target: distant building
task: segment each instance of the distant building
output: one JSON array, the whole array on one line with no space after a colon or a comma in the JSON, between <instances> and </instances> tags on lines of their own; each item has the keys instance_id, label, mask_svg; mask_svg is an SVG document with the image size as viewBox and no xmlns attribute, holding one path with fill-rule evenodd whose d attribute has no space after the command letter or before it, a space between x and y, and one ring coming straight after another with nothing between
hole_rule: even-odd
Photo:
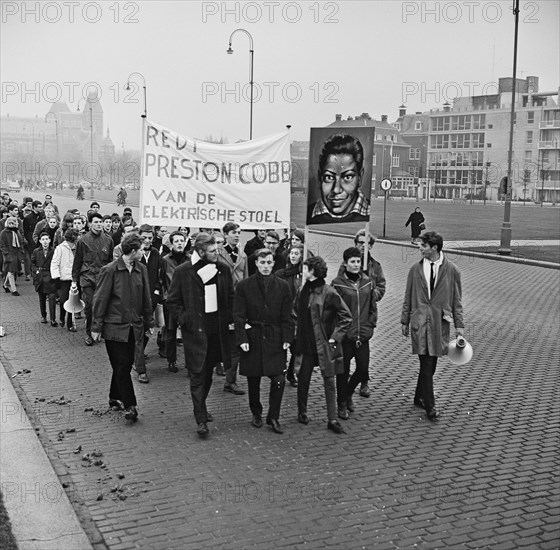
<instances>
[{"instance_id":1,"label":"distant building","mask_svg":"<svg viewBox=\"0 0 560 550\"><path fill-rule=\"evenodd\" d=\"M72 112L64 102L53 103L45 117L20 117L7 115L0 117L0 147L3 168L2 179L6 176L6 170L12 172L16 166L18 172L17 177L35 179L56 174L58 164L61 173L58 179L67 180L85 179L82 168L92 161L102 167L108 167L115 157L115 147L110 137L109 128L104 136L103 129L103 110L95 92L89 94L80 112ZM71 166L77 162L80 166ZM12 178L17 175L9 174Z\"/></svg>"},{"instance_id":2,"label":"distant building","mask_svg":"<svg viewBox=\"0 0 560 550\"><path fill-rule=\"evenodd\" d=\"M429 111L429 139L427 155L427 163L430 188L424 193L447 199L483 198L485 194L487 198L497 201L500 181L507 174L512 86L512 78L499 78L498 94L455 98L452 106L446 102L441 111L436 109ZM512 199L560 202L560 108L558 102L558 90L549 92L538 92L538 77L526 77L516 82L514 141L512 164Z\"/></svg>"}]
</instances>

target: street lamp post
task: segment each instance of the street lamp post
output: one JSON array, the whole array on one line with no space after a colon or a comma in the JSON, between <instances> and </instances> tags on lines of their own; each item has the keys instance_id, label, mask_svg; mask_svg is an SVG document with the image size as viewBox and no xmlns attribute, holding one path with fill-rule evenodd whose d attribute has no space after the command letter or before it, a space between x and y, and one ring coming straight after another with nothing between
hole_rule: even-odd
<instances>
[{"instance_id":1,"label":"street lamp post","mask_svg":"<svg viewBox=\"0 0 560 550\"><path fill-rule=\"evenodd\" d=\"M143 83L143 87L144 109L144 114L140 116L142 116L142 118L147 118L147 95L146 80L142 73L136 72L132 72L129 76L127 80L127 83L125 87L126 90L130 90L130 82L133 76L138 76L142 79Z\"/></svg>"},{"instance_id":2,"label":"street lamp post","mask_svg":"<svg viewBox=\"0 0 560 550\"><path fill-rule=\"evenodd\" d=\"M518 37L519 17L519 0L514 0L513 12L515 17L514 44L513 67L513 73L510 120L510 129L508 158L507 187L504 214L504 218L501 231L501 235L500 246L497 252L501 255L511 255L511 208L512 186L513 182L512 173L513 149L514 128L515 116L516 84L517 60Z\"/></svg>"},{"instance_id":3,"label":"street lamp post","mask_svg":"<svg viewBox=\"0 0 560 550\"><path fill-rule=\"evenodd\" d=\"M90 101L89 105L90 117L90 164L93 168L93 123L92 106ZM94 197L94 186L93 182L90 177L90 197L93 201ZM81 111L79 107L80 103L78 101L78 105L77 112Z\"/></svg>"},{"instance_id":4,"label":"street lamp post","mask_svg":"<svg viewBox=\"0 0 560 550\"><path fill-rule=\"evenodd\" d=\"M486 204L487 189L488 183L488 173L490 165L490 163L488 160L486 163L486 173L484 185L484 195L483 202L485 206Z\"/></svg>"},{"instance_id":5,"label":"street lamp post","mask_svg":"<svg viewBox=\"0 0 560 550\"><path fill-rule=\"evenodd\" d=\"M247 30L241 28L233 31L230 36L229 41L229 46L227 52L229 54L233 54L232 44L232 40L235 33L239 32L243 32L248 36L250 43L250 109L250 140L252 140L253 118L253 88L254 84L253 80L254 58L254 54L253 39L251 35Z\"/></svg>"}]
</instances>

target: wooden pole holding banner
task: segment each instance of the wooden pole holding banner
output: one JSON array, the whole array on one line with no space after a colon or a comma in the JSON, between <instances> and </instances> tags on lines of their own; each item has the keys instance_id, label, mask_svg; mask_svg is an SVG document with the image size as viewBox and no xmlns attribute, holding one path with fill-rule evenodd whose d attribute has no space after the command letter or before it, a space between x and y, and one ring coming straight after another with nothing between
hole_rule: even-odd
<instances>
[{"instance_id":1,"label":"wooden pole holding banner","mask_svg":"<svg viewBox=\"0 0 560 550\"><path fill-rule=\"evenodd\" d=\"M365 238L364 255L363 264L364 268L364 272L367 274L368 259L369 248L370 228L370 222L368 221L365 225Z\"/></svg>"},{"instance_id":2,"label":"wooden pole holding banner","mask_svg":"<svg viewBox=\"0 0 560 550\"><path fill-rule=\"evenodd\" d=\"M141 115L142 121L142 131L141 154L140 171L141 171L139 180L140 186L140 192L139 209L140 209L138 217L140 224L144 223L143 216L143 183L145 167L145 149L146 127L147 121L146 114Z\"/></svg>"}]
</instances>

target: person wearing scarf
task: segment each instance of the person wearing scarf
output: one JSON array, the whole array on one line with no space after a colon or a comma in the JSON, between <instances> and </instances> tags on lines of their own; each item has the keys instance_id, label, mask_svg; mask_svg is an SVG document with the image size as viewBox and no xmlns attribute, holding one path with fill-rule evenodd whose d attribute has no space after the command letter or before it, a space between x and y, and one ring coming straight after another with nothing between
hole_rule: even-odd
<instances>
[{"instance_id":1,"label":"person wearing scarf","mask_svg":"<svg viewBox=\"0 0 560 550\"><path fill-rule=\"evenodd\" d=\"M260 400L260 391L261 377L266 376L270 378L269 406L266 421L275 433L282 434L283 430L279 422L280 409L285 385L284 371L286 364L286 351L293 339L294 323L291 316L292 299L288 283L273 274L274 258L272 251L265 248L255 252L257 273L237 283L234 299L234 322L237 344L240 348L240 374L247 377L249 394L249 403L252 414L252 425L257 428L263 427L262 417L263 407Z\"/></svg>"},{"instance_id":2,"label":"person wearing scarf","mask_svg":"<svg viewBox=\"0 0 560 550\"><path fill-rule=\"evenodd\" d=\"M338 434L345 432L337 419L337 411L335 375L344 372L342 356L342 339L352 323L352 315L336 291L324 283L327 272L326 262L319 256L306 259L303 264L303 277L305 281L294 302L294 312L297 318L296 341L295 345L296 363L301 364L298 376L298 421L303 424L308 424L307 407L309 388L314 366L319 366L323 377L328 419L327 428Z\"/></svg>"},{"instance_id":3,"label":"person wearing scarf","mask_svg":"<svg viewBox=\"0 0 560 550\"><path fill-rule=\"evenodd\" d=\"M6 293L11 292L13 296L20 296L16 286L16 278L20 268L23 257L23 237L18 230L18 219L15 217L8 217L5 223L5 227L0 233L0 249L3 259L3 271L5 275L3 286Z\"/></svg>"},{"instance_id":4,"label":"person wearing scarf","mask_svg":"<svg viewBox=\"0 0 560 550\"><path fill-rule=\"evenodd\" d=\"M185 365L190 374L190 389L198 435L203 438L209 434L208 423L214 419L207 409L206 401L212 382L213 366L219 362L223 362L226 369L231 366L229 335L228 330L233 321L232 309L233 303L233 286L231 272L226 265L218 261L217 245L213 236L203 232L197 235L191 259L178 267L174 272L167 300L167 305L170 315L181 329L184 348Z\"/></svg>"}]
</instances>

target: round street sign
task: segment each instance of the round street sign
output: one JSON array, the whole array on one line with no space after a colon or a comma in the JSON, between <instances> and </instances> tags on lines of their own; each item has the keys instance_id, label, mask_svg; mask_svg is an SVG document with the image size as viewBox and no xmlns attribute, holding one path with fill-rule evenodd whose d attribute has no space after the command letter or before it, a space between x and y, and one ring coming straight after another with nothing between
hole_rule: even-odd
<instances>
[{"instance_id":1,"label":"round street sign","mask_svg":"<svg viewBox=\"0 0 560 550\"><path fill-rule=\"evenodd\" d=\"M392 186L392 182L389 178L385 178L380 182L380 186L382 190L386 191L390 190Z\"/></svg>"}]
</instances>

